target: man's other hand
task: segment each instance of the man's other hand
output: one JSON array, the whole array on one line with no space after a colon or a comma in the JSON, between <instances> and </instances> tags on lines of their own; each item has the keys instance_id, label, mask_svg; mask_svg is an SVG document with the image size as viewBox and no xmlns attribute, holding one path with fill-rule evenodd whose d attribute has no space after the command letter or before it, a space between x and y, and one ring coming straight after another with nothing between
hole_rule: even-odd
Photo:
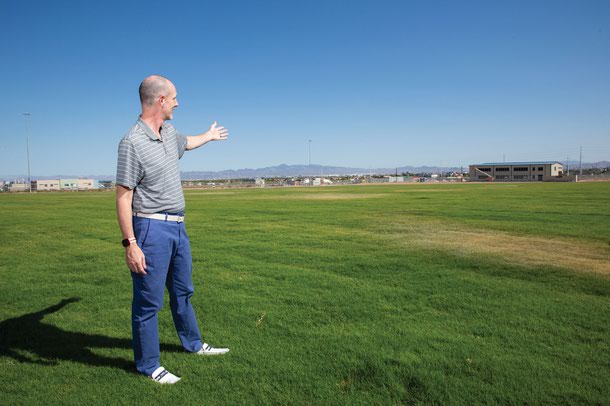
<instances>
[{"instance_id":1,"label":"man's other hand","mask_svg":"<svg viewBox=\"0 0 610 406\"><path fill-rule=\"evenodd\" d=\"M144 254L140 248L137 244L132 244L127 247L126 252L126 261L127 265L132 272L139 274L146 275L146 263Z\"/></svg>"}]
</instances>

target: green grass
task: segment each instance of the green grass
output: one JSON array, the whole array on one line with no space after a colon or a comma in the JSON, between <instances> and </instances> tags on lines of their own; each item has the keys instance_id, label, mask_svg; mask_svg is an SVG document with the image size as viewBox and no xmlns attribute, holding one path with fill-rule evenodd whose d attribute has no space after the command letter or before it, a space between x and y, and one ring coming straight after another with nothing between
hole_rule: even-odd
<instances>
[{"instance_id":1,"label":"green grass","mask_svg":"<svg viewBox=\"0 0 610 406\"><path fill-rule=\"evenodd\" d=\"M226 357L201 358L181 351L167 307L159 314L163 365L184 378L179 384L164 388L133 372L130 338L131 279L124 264L112 193L0 194L0 298L0 403L133 404L261 404L608 404L610 392L610 183L572 184L462 184L186 191L187 222L194 258L195 307L206 342L232 348Z\"/></svg>"}]
</instances>

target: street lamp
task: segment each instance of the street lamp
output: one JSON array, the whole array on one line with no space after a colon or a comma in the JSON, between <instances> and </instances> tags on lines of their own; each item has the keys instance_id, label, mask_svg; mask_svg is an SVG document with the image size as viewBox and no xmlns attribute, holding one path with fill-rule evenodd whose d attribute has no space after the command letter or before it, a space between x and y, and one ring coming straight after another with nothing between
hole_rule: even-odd
<instances>
[{"instance_id":1,"label":"street lamp","mask_svg":"<svg viewBox=\"0 0 610 406\"><path fill-rule=\"evenodd\" d=\"M26 112L22 114L26 117L26 146L27 156L28 178L28 188L30 194L32 192L31 187L30 163L29 150L29 141L30 121L31 113Z\"/></svg>"},{"instance_id":2,"label":"street lamp","mask_svg":"<svg viewBox=\"0 0 610 406\"><path fill-rule=\"evenodd\" d=\"M312 140L310 139L308 139L308 158L309 156L308 163L308 170L311 170L311 144ZM311 172L309 172L308 175L308 186L311 186L312 181L311 178Z\"/></svg>"},{"instance_id":3,"label":"street lamp","mask_svg":"<svg viewBox=\"0 0 610 406\"><path fill-rule=\"evenodd\" d=\"M311 144L312 140L310 138L308 141L308 146L309 152L308 157L309 155L309 166L311 166Z\"/></svg>"}]
</instances>

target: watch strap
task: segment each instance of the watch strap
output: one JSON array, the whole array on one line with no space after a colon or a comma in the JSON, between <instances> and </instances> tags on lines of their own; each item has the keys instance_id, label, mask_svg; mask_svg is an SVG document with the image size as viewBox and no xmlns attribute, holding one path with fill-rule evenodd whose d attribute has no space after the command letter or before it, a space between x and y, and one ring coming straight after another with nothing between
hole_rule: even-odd
<instances>
[{"instance_id":1,"label":"watch strap","mask_svg":"<svg viewBox=\"0 0 610 406\"><path fill-rule=\"evenodd\" d=\"M122 245L125 247L127 247L131 245L132 244L136 243L137 241L135 237L132 237L122 240Z\"/></svg>"}]
</instances>

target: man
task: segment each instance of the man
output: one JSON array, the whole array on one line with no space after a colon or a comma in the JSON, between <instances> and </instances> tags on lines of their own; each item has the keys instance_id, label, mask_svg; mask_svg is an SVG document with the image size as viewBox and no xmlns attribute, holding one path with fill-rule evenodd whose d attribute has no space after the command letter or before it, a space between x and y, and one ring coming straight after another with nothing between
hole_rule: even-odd
<instances>
[{"instance_id":1,"label":"man","mask_svg":"<svg viewBox=\"0 0 610 406\"><path fill-rule=\"evenodd\" d=\"M163 304L165 285L169 291L171 312L178 335L185 350L201 355L217 355L227 353L229 348L215 348L203 342L190 300L194 292L192 280L192 261L189 241L184 224L184 213L185 205L182 191L178 161L186 150L192 150L212 141L228 139L228 130L214 122L207 132L194 136L185 136L179 133L166 121L173 119L173 111L178 105L176 88L169 80L161 76L148 76L141 84L139 90L143 114L119 143L117 171L117 213L126 253L126 262L131 272L133 284L132 325L134 356L137 370L160 383L174 384L181 379L161 367L159 360L158 314Z\"/></svg>"}]
</instances>

